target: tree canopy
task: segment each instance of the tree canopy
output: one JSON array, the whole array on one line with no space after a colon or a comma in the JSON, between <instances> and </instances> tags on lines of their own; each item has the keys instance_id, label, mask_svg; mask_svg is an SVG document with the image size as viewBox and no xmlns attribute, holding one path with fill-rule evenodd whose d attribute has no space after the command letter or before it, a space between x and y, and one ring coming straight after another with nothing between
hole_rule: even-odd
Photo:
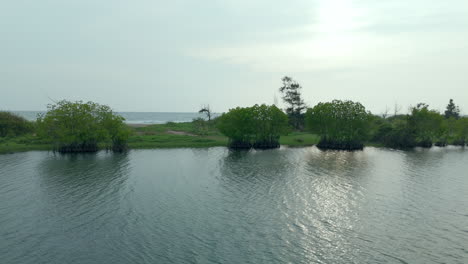
<instances>
[{"instance_id":1,"label":"tree canopy","mask_svg":"<svg viewBox=\"0 0 468 264\"><path fill-rule=\"evenodd\" d=\"M54 146L54 148L60 152L90 152L99 150L99 143L115 150L123 150L126 146L127 140L129 136L129 131L123 122L124 118L114 113L110 107L92 102L84 103L80 101L74 102L64 100L54 104L48 105L48 111L43 115L39 116L37 121L38 133L43 137L50 140Z\"/></svg>"},{"instance_id":2,"label":"tree canopy","mask_svg":"<svg viewBox=\"0 0 468 264\"><path fill-rule=\"evenodd\" d=\"M414 134L416 143L419 146L426 147L430 147L437 138L440 137L443 132L442 129L442 124L443 118L440 113L434 110L430 110L428 105L424 103L420 103L415 107L411 107L411 113L408 117L408 124Z\"/></svg>"},{"instance_id":3,"label":"tree canopy","mask_svg":"<svg viewBox=\"0 0 468 264\"><path fill-rule=\"evenodd\" d=\"M373 122L373 133L372 140L388 147L398 148L427 147L432 147L433 145L442 146L449 144L465 146L468 135L468 119L463 117L457 119L452 116L448 118L437 111L429 108L429 104L419 103L415 107L411 107L409 114L394 116L387 119L378 119Z\"/></svg>"},{"instance_id":4,"label":"tree canopy","mask_svg":"<svg viewBox=\"0 0 468 264\"><path fill-rule=\"evenodd\" d=\"M325 148L348 149L361 149L363 146L363 141L367 138L370 118L370 113L368 113L363 105L357 102L349 101L333 100L332 102L320 103L306 112L306 127L312 132L317 134L321 137L321 141L318 146L321 146Z\"/></svg>"},{"instance_id":5,"label":"tree canopy","mask_svg":"<svg viewBox=\"0 0 468 264\"><path fill-rule=\"evenodd\" d=\"M283 112L274 105L269 106L262 104L264 105L255 105L251 107L247 107L243 108L239 107L230 110L219 117L217 125L221 133L228 137L230 147L235 148L248 148L252 147L261 148L272 148L279 147L279 139L281 135L287 133L288 127L288 118Z\"/></svg>"},{"instance_id":6,"label":"tree canopy","mask_svg":"<svg viewBox=\"0 0 468 264\"><path fill-rule=\"evenodd\" d=\"M13 136L17 136L32 132L33 130L33 124L22 117L19 116L10 112L0 111L0 137Z\"/></svg>"}]
</instances>

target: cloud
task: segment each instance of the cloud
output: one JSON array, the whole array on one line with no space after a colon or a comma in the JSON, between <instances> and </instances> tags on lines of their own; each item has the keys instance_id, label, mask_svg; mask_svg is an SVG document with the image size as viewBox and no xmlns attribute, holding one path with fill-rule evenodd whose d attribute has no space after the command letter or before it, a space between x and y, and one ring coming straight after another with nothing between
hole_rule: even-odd
<instances>
[{"instance_id":1,"label":"cloud","mask_svg":"<svg viewBox=\"0 0 468 264\"><path fill-rule=\"evenodd\" d=\"M30 108L36 99L35 106L46 105L35 96L25 103L21 97L33 90L51 91L65 97L85 94L90 97L103 98L116 87L122 92L109 98L121 108L147 110L188 111L199 106L199 98L220 104L217 108L254 103L265 99L265 94L275 90L282 75L289 74L314 87L321 87L320 91L304 91L306 95L323 100L341 96L358 99L364 96L371 107L380 107L386 98L379 98L387 91L387 96L405 96L409 102L431 88L432 100L438 100L448 89L466 99L468 94L460 88L466 81L468 54L468 0L441 1L437 0L387 1L363 0L293 0L285 2L266 0L208 0L204 1L178 0L169 1L143 0L135 2L119 0L88 0L76 1L44 0L40 1L6 1L0 4L0 39L2 43L0 66L2 85L9 88L9 99L0 98L0 103L18 109ZM143 93L148 102L135 105L127 100L130 95L138 96ZM451 86L439 92L437 86ZM410 88L419 92L407 93ZM205 85L208 77L211 85ZM229 94L227 99L219 95ZM167 98L175 98L173 103Z\"/></svg>"},{"instance_id":2,"label":"cloud","mask_svg":"<svg viewBox=\"0 0 468 264\"><path fill-rule=\"evenodd\" d=\"M189 56L218 63L224 63L245 66L255 71L272 72L333 72L342 69L371 68L404 63L408 61L417 61L429 55L434 55L438 52L451 52L456 47L463 56L468 52L464 43L468 43L468 36L459 33L466 32L466 28L456 27L468 22L467 16L449 16L460 13L457 6L448 6L435 1L423 2L419 5L409 5L401 0L383 4L366 1L336 0L317 1L309 10L310 22L285 28L273 28L266 32L259 32L258 35L266 36L234 42L227 42L211 44L207 43L200 47L188 47L184 53ZM444 56L443 53L435 56Z\"/></svg>"}]
</instances>

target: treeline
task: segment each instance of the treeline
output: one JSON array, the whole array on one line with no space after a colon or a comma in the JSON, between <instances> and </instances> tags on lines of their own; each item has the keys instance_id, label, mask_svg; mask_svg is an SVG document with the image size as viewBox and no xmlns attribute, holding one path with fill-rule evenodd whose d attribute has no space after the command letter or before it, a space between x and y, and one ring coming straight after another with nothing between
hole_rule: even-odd
<instances>
[{"instance_id":1,"label":"treeline","mask_svg":"<svg viewBox=\"0 0 468 264\"><path fill-rule=\"evenodd\" d=\"M205 106L198 112L207 114L207 120L195 119L192 124L201 133L216 128L229 139L228 144L230 148L241 149L257 148L262 149L279 147L279 138L291 131L299 131L313 133L320 137L317 147L324 149L361 150L367 142L393 148L405 148L455 145L466 146L468 137L468 117L460 117L460 111L451 98L444 113L439 112L422 103L410 108L409 114L395 115L390 117L374 115L359 102L335 100L328 102L319 103L313 107L307 107L302 98L300 85L290 77L283 77L283 85L279 90L286 105L284 112L274 105L255 105L251 107L239 107L232 109L218 117L212 118L210 106ZM23 118L8 112L0 112L0 138L20 136L26 134L33 134L51 144L54 150L61 152L93 152L103 148L118 151L125 150L131 133L129 128L124 122L124 118L113 112L110 107L91 102L72 102L64 100L48 106L48 112L38 117L37 122L28 122Z\"/></svg>"},{"instance_id":2,"label":"treeline","mask_svg":"<svg viewBox=\"0 0 468 264\"><path fill-rule=\"evenodd\" d=\"M398 115L387 118L373 116L371 124L371 133L370 141L380 143L387 147L398 148L427 147L453 145L466 146L468 137L468 117L460 117L459 109L454 105L453 100L450 100L446 111L442 114L436 110L430 109L427 104L421 103L410 109L410 113L405 115Z\"/></svg>"},{"instance_id":3,"label":"treeline","mask_svg":"<svg viewBox=\"0 0 468 264\"><path fill-rule=\"evenodd\" d=\"M34 123L30 122L23 118L10 112L0 111L0 137L13 137L26 134L34 132Z\"/></svg>"},{"instance_id":4,"label":"treeline","mask_svg":"<svg viewBox=\"0 0 468 264\"><path fill-rule=\"evenodd\" d=\"M409 113L405 115L397 115L390 117L374 115L359 102L335 100L318 104L311 108L307 107L301 95L301 85L290 77L282 78L283 85L279 90L286 105L285 112L288 121L281 123L276 130L263 130L261 138L259 141L259 126L262 122L251 120L264 120L271 127L275 118L272 113L265 115L253 110L258 106L251 108L236 108L221 116L219 124L220 131L230 139L230 148L247 148L261 145L264 148L273 148L278 147L279 134L287 132L286 122L289 124L290 130L307 131L319 135L320 140L317 146L323 149L358 150L363 149L365 143L372 143L387 147L403 149L417 147L445 146L449 144L463 146L467 145L468 131L468 118L460 116L460 111L451 98L444 114L432 109L426 103L420 103L410 109ZM272 110L276 106L269 106Z\"/></svg>"},{"instance_id":5,"label":"treeline","mask_svg":"<svg viewBox=\"0 0 468 264\"><path fill-rule=\"evenodd\" d=\"M468 118L460 116L458 109L451 100L444 114L430 108L427 104L421 103L411 108L409 114L384 117L372 114L359 102L334 100L330 102L320 103L301 114L286 115L274 105L270 106L266 105L232 109L215 120L220 131L230 139L229 144L230 148L274 148L279 147L279 137L294 129L302 130L321 136L317 147L324 149L353 150L363 149L365 143L371 143L387 147L403 149L417 147L425 147L453 145L466 146L468 137ZM295 126L301 119L303 123Z\"/></svg>"}]
</instances>

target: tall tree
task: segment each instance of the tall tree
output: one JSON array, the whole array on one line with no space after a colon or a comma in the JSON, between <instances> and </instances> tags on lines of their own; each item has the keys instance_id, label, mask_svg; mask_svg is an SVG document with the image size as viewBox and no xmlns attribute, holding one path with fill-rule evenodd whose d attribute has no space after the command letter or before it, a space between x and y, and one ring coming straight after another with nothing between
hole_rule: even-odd
<instances>
[{"instance_id":1,"label":"tall tree","mask_svg":"<svg viewBox=\"0 0 468 264\"><path fill-rule=\"evenodd\" d=\"M283 101L287 104L287 108L285 110L290 119L291 124L297 129L301 129L304 125L304 117L303 113L306 108L306 106L302 98L301 93L301 89L302 89L301 85L290 77L286 76L282 78L283 86L278 89L282 94Z\"/></svg>"},{"instance_id":2,"label":"tall tree","mask_svg":"<svg viewBox=\"0 0 468 264\"><path fill-rule=\"evenodd\" d=\"M450 99L449 103L446 108L445 114L445 118L452 118L450 117L457 119L460 117L460 112L459 107L454 104L453 99Z\"/></svg>"}]
</instances>

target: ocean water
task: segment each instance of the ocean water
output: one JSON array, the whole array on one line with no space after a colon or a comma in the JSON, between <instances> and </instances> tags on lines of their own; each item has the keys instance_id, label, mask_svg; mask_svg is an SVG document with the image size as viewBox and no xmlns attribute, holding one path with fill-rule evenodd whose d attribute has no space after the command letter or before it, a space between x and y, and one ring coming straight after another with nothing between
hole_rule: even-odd
<instances>
[{"instance_id":1,"label":"ocean water","mask_svg":"<svg viewBox=\"0 0 468 264\"><path fill-rule=\"evenodd\" d=\"M357 152L321 151L314 147L238 152L219 147L203 149L177 149L135 150L118 154L103 151L96 154L63 155L37 151L0 155L0 264L74 263L95 264L108 263L274 263L468 263L468 150L454 147L407 151L370 148Z\"/></svg>"},{"instance_id":2,"label":"ocean water","mask_svg":"<svg viewBox=\"0 0 468 264\"><path fill-rule=\"evenodd\" d=\"M119 112L119 114L125 118L125 122L129 124L163 124L169 122L189 122L196 118L206 118L206 115L195 112L186 112L188 113L180 112ZM13 112L31 121L36 120L38 115L45 112L37 111L15 111ZM213 118L219 115L217 114L213 114Z\"/></svg>"}]
</instances>

